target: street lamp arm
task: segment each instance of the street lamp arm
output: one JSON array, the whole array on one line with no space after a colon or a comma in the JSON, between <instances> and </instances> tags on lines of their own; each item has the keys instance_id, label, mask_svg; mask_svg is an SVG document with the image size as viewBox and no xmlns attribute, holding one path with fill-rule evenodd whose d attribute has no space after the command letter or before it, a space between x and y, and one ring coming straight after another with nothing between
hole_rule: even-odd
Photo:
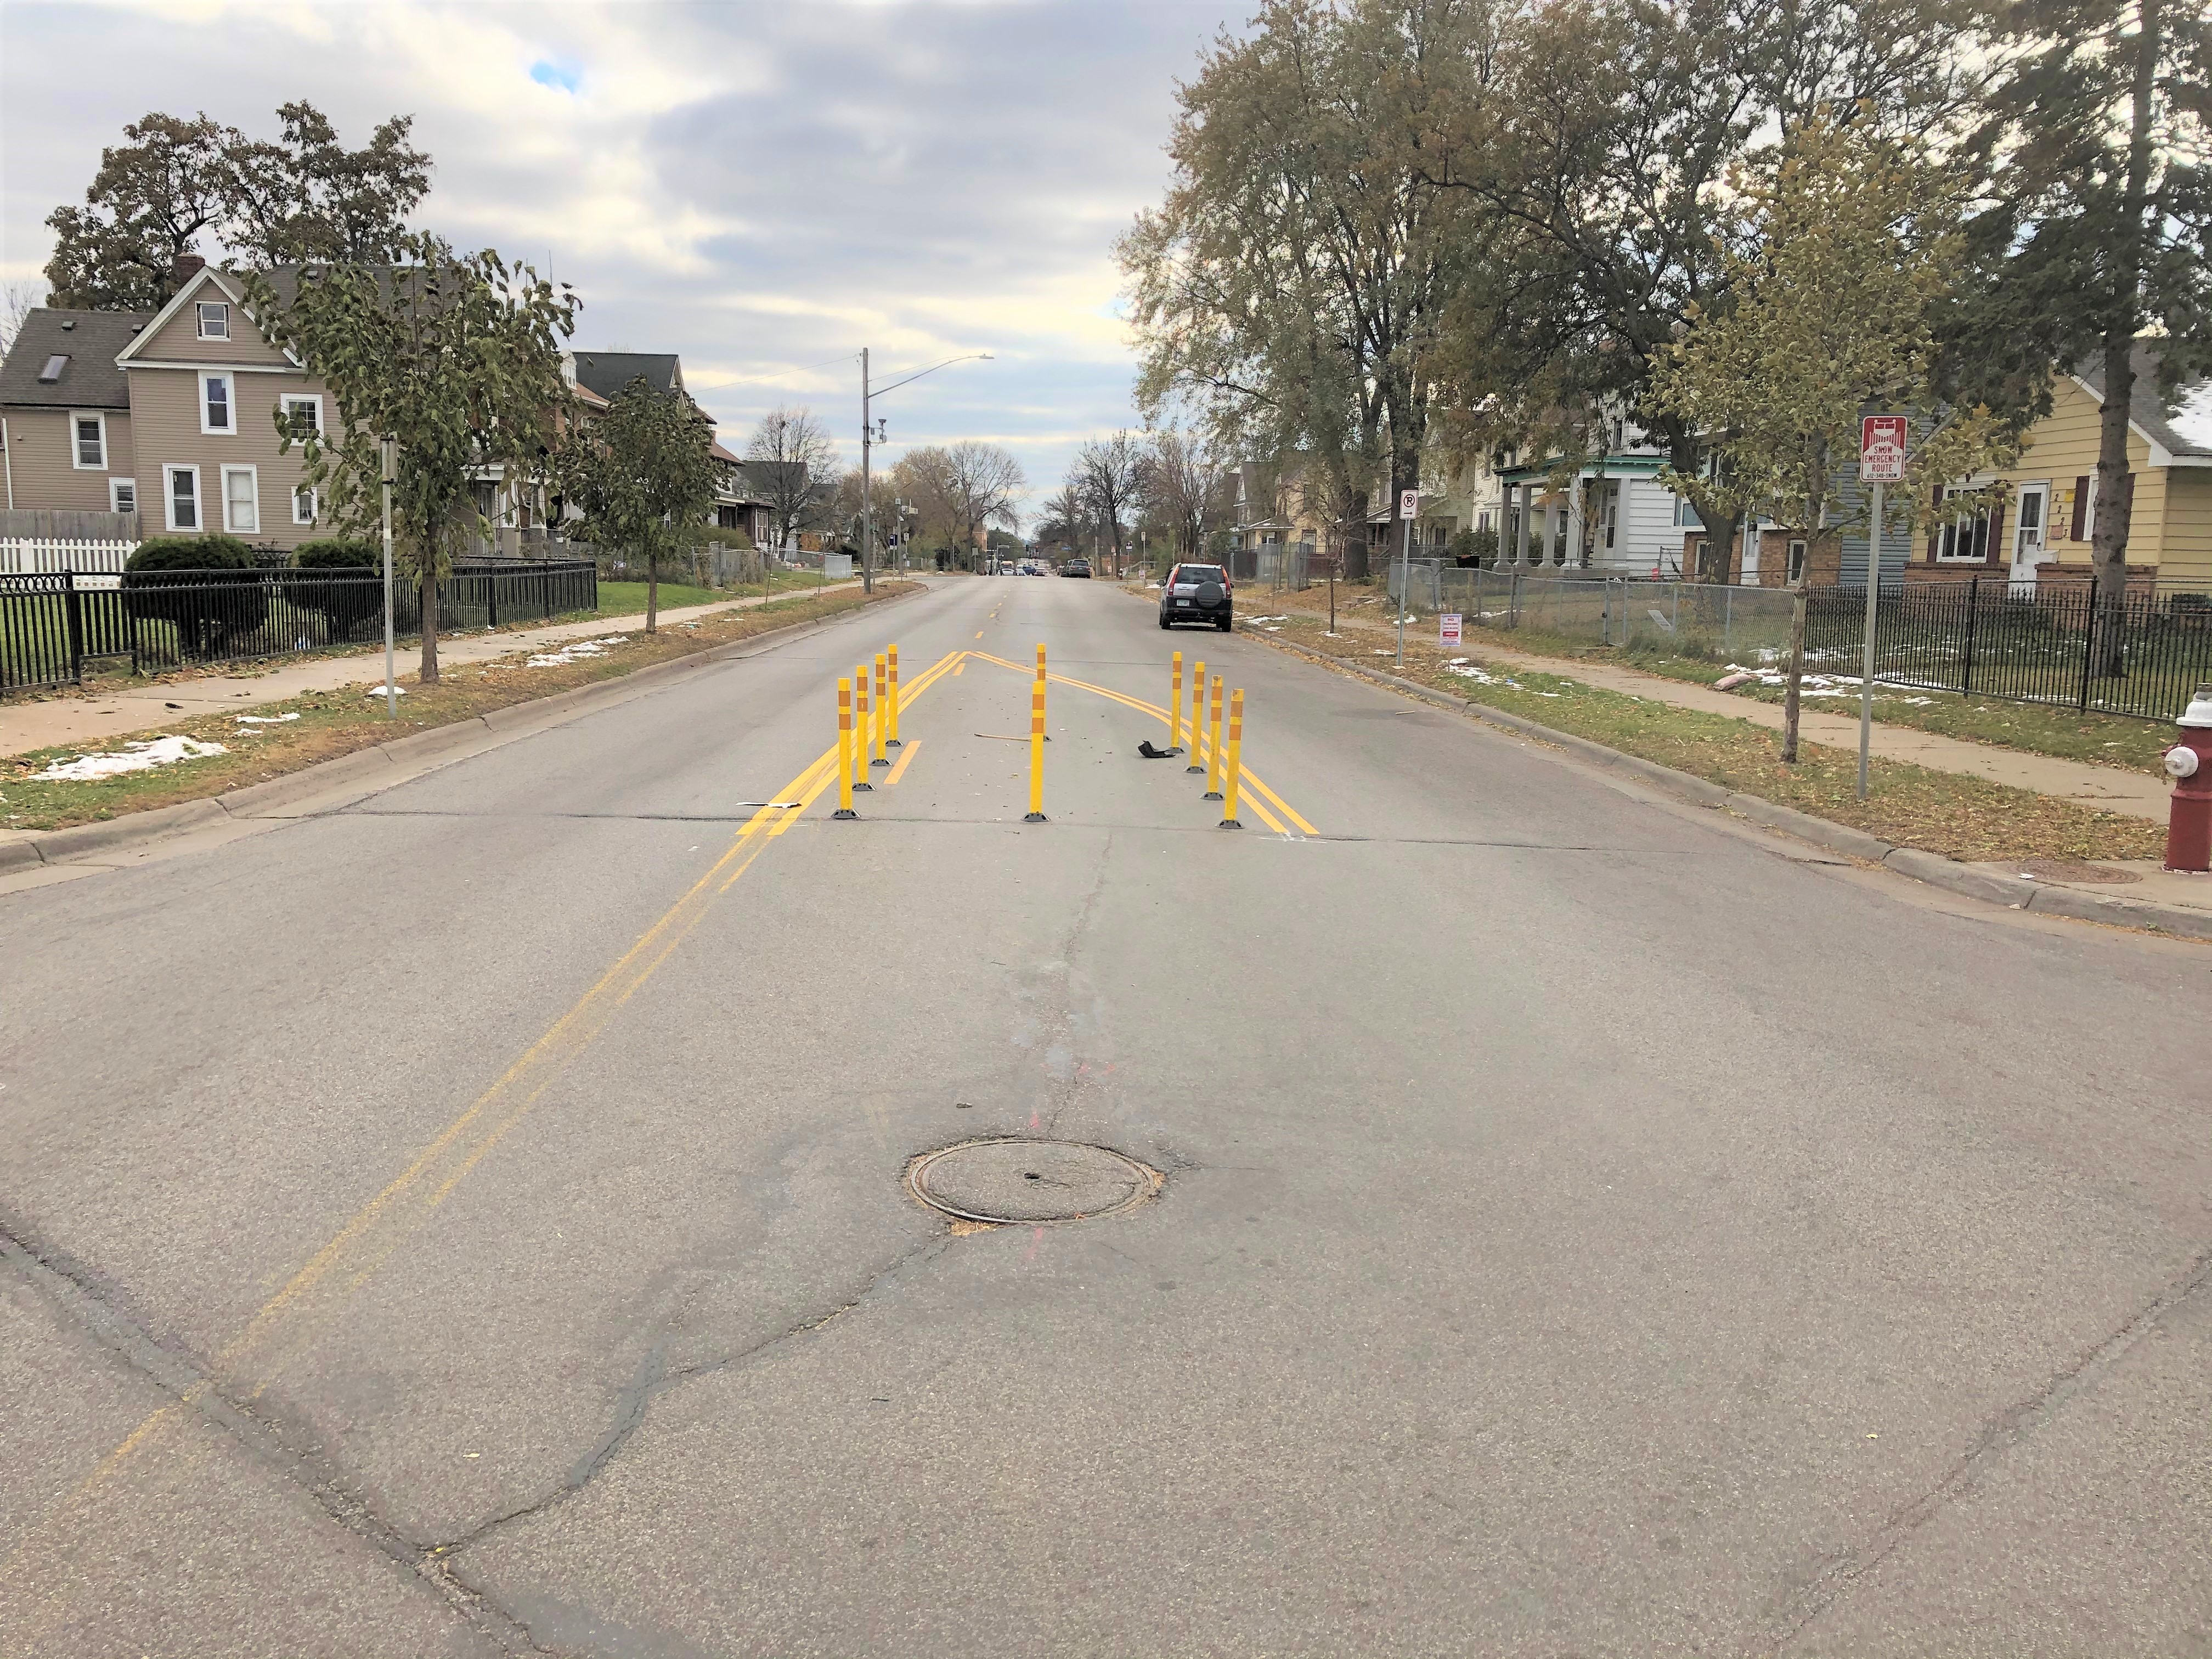
<instances>
[{"instance_id":1,"label":"street lamp arm","mask_svg":"<svg viewBox=\"0 0 2212 1659\"><path fill-rule=\"evenodd\" d=\"M983 352L963 355L953 357L909 375L900 380L874 390L871 396L880 397L953 363L976 359L991 360L994 354Z\"/></svg>"}]
</instances>

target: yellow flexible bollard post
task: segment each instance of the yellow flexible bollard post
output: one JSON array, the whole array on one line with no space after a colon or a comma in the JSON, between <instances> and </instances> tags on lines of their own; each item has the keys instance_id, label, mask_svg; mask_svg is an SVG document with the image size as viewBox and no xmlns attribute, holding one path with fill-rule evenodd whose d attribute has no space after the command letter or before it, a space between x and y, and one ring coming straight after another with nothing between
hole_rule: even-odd
<instances>
[{"instance_id":1,"label":"yellow flexible bollard post","mask_svg":"<svg viewBox=\"0 0 2212 1659\"><path fill-rule=\"evenodd\" d=\"M1039 642L1036 648L1036 683L1041 695L1047 683L1046 647L1042 642ZM1052 741L1048 734L1043 738L1047 742Z\"/></svg>"},{"instance_id":2,"label":"yellow flexible bollard post","mask_svg":"<svg viewBox=\"0 0 2212 1659\"><path fill-rule=\"evenodd\" d=\"M869 763L872 767L888 767L890 763L885 753L889 705L887 693L887 660L884 653L878 653L874 659L876 717L872 738L873 757Z\"/></svg>"},{"instance_id":3,"label":"yellow flexible bollard post","mask_svg":"<svg viewBox=\"0 0 2212 1659\"><path fill-rule=\"evenodd\" d=\"M1045 740L1045 681L1041 678L1033 683L1031 713L1030 807L1024 823L1043 823L1048 821L1042 811L1043 787L1043 746Z\"/></svg>"},{"instance_id":4,"label":"yellow flexible bollard post","mask_svg":"<svg viewBox=\"0 0 2212 1659\"><path fill-rule=\"evenodd\" d=\"M1186 774L1203 774L1203 720L1206 667L1202 659L1195 663L1193 678L1190 723L1192 762L1186 769Z\"/></svg>"},{"instance_id":5,"label":"yellow flexible bollard post","mask_svg":"<svg viewBox=\"0 0 2212 1659\"><path fill-rule=\"evenodd\" d=\"M1231 693L1224 817L1218 827L1237 829L1243 827L1237 817L1241 770L1241 741L1243 706L1243 692L1240 687Z\"/></svg>"},{"instance_id":6,"label":"yellow flexible bollard post","mask_svg":"<svg viewBox=\"0 0 2212 1659\"><path fill-rule=\"evenodd\" d=\"M870 749L871 703L869 694L868 665L856 665L854 674L856 694L856 743L852 758L852 787L857 792L872 792L872 787L866 776Z\"/></svg>"},{"instance_id":7,"label":"yellow flexible bollard post","mask_svg":"<svg viewBox=\"0 0 2212 1659\"><path fill-rule=\"evenodd\" d=\"M858 816L853 806L853 769L851 765L853 732L852 682L841 678L837 685L838 761L840 785L840 805L832 816L837 819L855 819Z\"/></svg>"},{"instance_id":8,"label":"yellow flexible bollard post","mask_svg":"<svg viewBox=\"0 0 2212 1659\"><path fill-rule=\"evenodd\" d=\"M1178 650L1172 654L1171 693L1170 709L1170 726L1169 754L1182 752L1181 736L1181 706L1183 677L1183 654Z\"/></svg>"},{"instance_id":9,"label":"yellow flexible bollard post","mask_svg":"<svg viewBox=\"0 0 2212 1659\"><path fill-rule=\"evenodd\" d=\"M1221 676L1215 676L1212 683L1207 750L1211 769L1210 787L1202 798L1207 799L1222 799L1222 746L1221 735L1224 682Z\"/></svg>"},{"instance_id":10,"label":"yellow flexible bollard post","mask_svg":"<svg viewBox=\"0 0 2212 1659\"><path fill-rule=\"evenodd\" d=\"M899 689L898 648L895 643L888 647L889 678L889 734L887 744L889 747L902 747L899 730Z\"/></svg>"}]
</instances>

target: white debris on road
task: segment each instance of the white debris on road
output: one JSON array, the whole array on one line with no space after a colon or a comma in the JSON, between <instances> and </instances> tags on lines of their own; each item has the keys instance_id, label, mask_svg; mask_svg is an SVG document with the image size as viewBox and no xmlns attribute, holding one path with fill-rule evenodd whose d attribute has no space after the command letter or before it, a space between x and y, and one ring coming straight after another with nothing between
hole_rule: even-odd
<instances>
[{"instance_id":1,"label":"white debris on road","mask_svg":"<svg viewBox=\"0 0 2212 1659\"><path fill-rule=\"evenodd\" d=\"M627 635L594 636L576 641L555 652L531 656L524 665L531 667L544 667L562 665L605 654L609 647L626 642Z\"/></svg>"},{"instance_id":2,"label":"white debris on road","mask_svg":"<svg viewBox=\"0 0 2212 1659\"><path fill-rule=\"evenodd\" d=\"M179 735L128 744L122 751L89 754L68 762L56 762L32 777L37 781L93 781L228 752L224 745Z\"/></svg>"}]
</instances>

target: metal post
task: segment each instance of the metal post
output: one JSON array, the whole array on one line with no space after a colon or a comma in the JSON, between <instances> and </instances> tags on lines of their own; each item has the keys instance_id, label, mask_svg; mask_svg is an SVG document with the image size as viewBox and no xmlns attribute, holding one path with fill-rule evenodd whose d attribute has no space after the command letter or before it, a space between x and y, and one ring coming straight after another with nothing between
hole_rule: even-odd
<instances>
[{"instance_id":1,"label":"metal post","mask_svg":"<svg viewBox=\"0 0 2212 1659\"><path fill-rule=\"evenodd\" d=\"M1413 525L1411 514L1404 515L1400 578L1400 604L1398 619L1395 665L1403 667L1403 646L1408 586L1410 576L1410 539ZM1404 504L1401 499L1400 505L1402 514Z\"/></svg>"},{"instance_id":2,"label":"metal post","mask_svg":"<svg viewBox=\"0 0 2212 1659\"><path fill-rule=\"evenodd\" d=\"M1961 678L1960 693L1962 696L1970 696L1974 659L1975 635L1978 612L1978 576L1969 580L1969 611L1966 626Z\"/></svg>"},{"instance_id":3,"label":"metal post","mask_svg":"<svg viewBox=\"0 0 2212 1659\"><path fill-rule=\"evenodd\" d=\"M1227 776L1224 817L1218 827L1237 829L1243 828L1237 817L1241 770L1241 736L1244 693L1240 687L1231 694L1231 704Z\"/></svg>"},{"instance_id":4,"label":"metal post","mask_svg":"<svg viewBox=\"0 0 2212 1659\"><path fill-rule=\"evenodd\" d=\"M380 441L382 568L385 645L385 683L386 718L396 718L396 688L394 678L393 554L392 493L396 479L396 441L387 437Z\"/></svg>"},{"instance_id":5,"label":"metal post","mask_svg":"<svg viewBox=\"0 0 2212 1659\"><path fill-rule=\"evenodd\" d=\"M1856 782L1856 797L1863 801L1869 792L1870 738L1879 591L1884 485L1879 481L1873 483L1865 609L1860 740Z\"/></svg>"},{"instance_id":6,"label":"metal post","mask_svg":"<svg viewBox=\"0 0 2212 1659\"><path fill-rule=\"evenodd\" d=\"M1223 799L1221 727L1223 711L1223 678L1215 675L1211 686L1207 745L1210 765L1209 787L1201 798L1207 799Z\"/></svg>"},{"instance_id":7,"label":"metal post","mask_svg":"<svg viewBox=\"0 0 2212 1659\"><path fill-rule=\"evenodd\" d=\"M837 684L838 737L837 743L840 805L833 815L833 818L850 820L858 817L853 805L853 767L851 763L853 742L853 688L851 680L840 678Z\"/></svg>"},{"instance_id":8,"label":"metal post","mask_svg":"<svg viewBox=\"0 0 2212 1659\"><path fill-rule=\"evenodd\" d=\"M1192 699L1190 720L1192 762L1186 769L1186 774L1204 774L1202 735L1206 666L1200 659L1194 666L1192 685Z\"/></svg>"},{"instance_id":9,"label":"metal post","mask_svg":"<svg viewBox=\"0 0 2212 1659\"><path fill-rule=\"evenodd\" d=\"M902 747L899 732L900 696L897 646L894 643L888 647L889 682L889 700L888 708L889 732L887 747Z\"/></svg>"},{"instance_id":10,"label":"metal post","mask_svg":"<svg viewBox=\"0 0 2212 1659\"><path fill-rule=\"evenodd\" d=\"M1046 684L1042 672L1033 683L1031 707L1030 808L1024 818L1025 823L1043 823L1047 820L1042 810Z\"/></svg>"},{"instance_id":11,"label":"metal post","mask_svg":"<svg viewBox=\"0 0 2212 1659\"><path fill-rule=\"evenodd\" d=\"M855 713L857 738L848 772L855 792L872 792L872 785L866 780L865 772L869 761L871 704L869 696L869 665L864 662L855 666L854 676L857 704Z\"/></svg>"},{"instance_id":12,"label":"metal post","mask_svg":"<svg viewBox=\"0 0 2212 1659\"><path fill-rule=\"evenodd\" d=\"M1180 738L1181 730L1181 707L1183 676L1182 653L1178 650L1172 654L1171 693L1169 714L1170 725L1169 754L1182 752Z\"/></svg>"}]
</instances>

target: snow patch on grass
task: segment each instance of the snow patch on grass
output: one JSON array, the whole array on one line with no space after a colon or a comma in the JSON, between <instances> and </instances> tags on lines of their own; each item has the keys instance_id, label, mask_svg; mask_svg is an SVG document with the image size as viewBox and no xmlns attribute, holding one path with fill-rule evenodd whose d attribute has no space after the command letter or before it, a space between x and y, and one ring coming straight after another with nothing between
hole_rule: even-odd
<instances>
[{"instance_id":1,"label":"snow patch on grass","mask_svg":"<svg viewBox=\"0 0 2212 1659\"><path fill-rule=\"evenodd\" d=\"M68 762L56 762L32 777L38 781L89 781L228 752L224 745L179 735L127 744L123 750L88 754Z\"/></svg>"}]
</instances>

